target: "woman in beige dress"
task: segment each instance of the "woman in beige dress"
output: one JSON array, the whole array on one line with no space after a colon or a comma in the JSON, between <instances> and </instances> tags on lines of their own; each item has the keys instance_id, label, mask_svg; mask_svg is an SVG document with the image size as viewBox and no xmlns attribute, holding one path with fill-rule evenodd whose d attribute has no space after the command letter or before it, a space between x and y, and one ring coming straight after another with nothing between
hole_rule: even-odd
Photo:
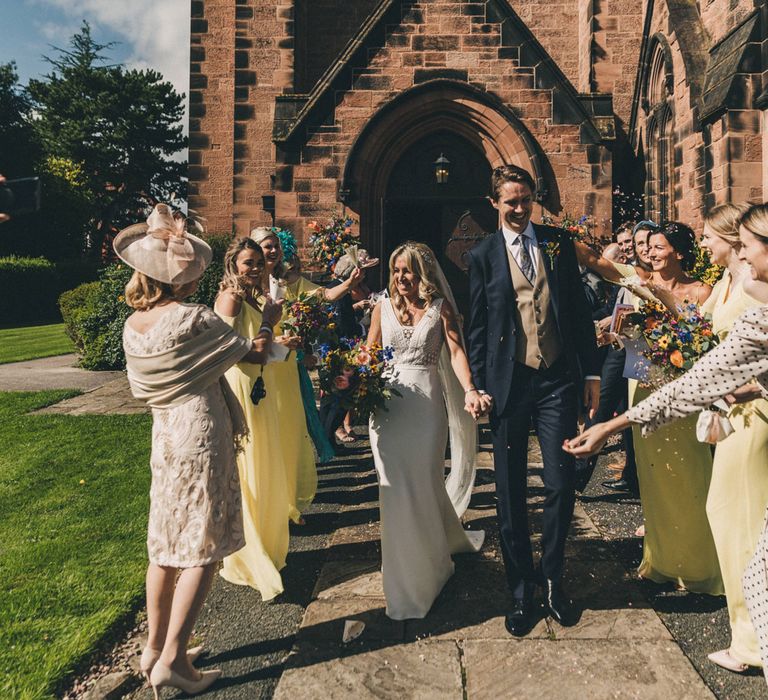
<instances>
[{"instance_id":1,"label":"woman in beige dress","mask_svg":"<svg viewBox=\"0 0 768 700\"><path fill-rule=\"evenodd\" d=\"M200 693L220 676L218 669L200 673L191 664L199 650L187 650L187 644L219 561L244 546L240 491L235 454L247 431L242 411L223 378L225 371L239 361L263 362L271 340L271 327L264 327L254 340L242 338L205 306L181 303L195 288L212 255L206 242L186 232L183 218L175 218L166 204L158 204L146 222L121 231L114 243L116 254L135 271L125 290L126 302L136 311L126 321L123 338L128 378L133 395L151 405L153 418L151 463L152 477L147 545L149 557L146 585L149 637L141 659L141 669L149 679L157 699L159 687L174 686L188 693ZM272 305L263 315L275 323L281 314L280 305Z\"/></svg>"}]
</instances>

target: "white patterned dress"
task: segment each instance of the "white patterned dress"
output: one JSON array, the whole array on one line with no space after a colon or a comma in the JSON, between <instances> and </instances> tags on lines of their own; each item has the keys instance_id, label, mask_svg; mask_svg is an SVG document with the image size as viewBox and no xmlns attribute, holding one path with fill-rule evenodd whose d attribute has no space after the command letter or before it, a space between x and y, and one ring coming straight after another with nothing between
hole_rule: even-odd
<instances>
[{"instance_id":1,"label":"white patterned dress","mask_svg":"<svg viewBox=\"0 0 768 700\"><path fill-rule=\"evenodd\" d=\"M370 425L371 444L378 477L380 498L383 581L387 615L393 619L424 618L454 570L452 553L479 551L483 536L481 532L465 532L447 493L444 478L445 453L448 436L448 422L438 370L438 361L444 341L441 314L442 299L434 301L416 326L405 326L400 323L389 299L381 301L382 345L394 347L394 385L402 396L390 399L386 411L380 410L371 416Z\"/></svg>"},{"instance_id":2,"label":"white patterned dress","mask_svg":"<svg viewBox=\"0 0 768 700\"><path fill-rule=\"evenodd\" d=\"M150 563L161 566L184 568L202 566L218 561L242 548L245 544L243 528L240 483L236 463L231 415L219 381L214 381L180 405L167 408L153 408L152 446L150 462L152 474L147 544ZM122 343L130 356L147 357L170 350L179 343L192 342L202 333L220 330L223 340L234 335L233 331L207 307L190 304L180 304L171 308L143 335L125 324ZM250 341L241 338L241 357L250 349Z\"/></svg>"}]
</instances>

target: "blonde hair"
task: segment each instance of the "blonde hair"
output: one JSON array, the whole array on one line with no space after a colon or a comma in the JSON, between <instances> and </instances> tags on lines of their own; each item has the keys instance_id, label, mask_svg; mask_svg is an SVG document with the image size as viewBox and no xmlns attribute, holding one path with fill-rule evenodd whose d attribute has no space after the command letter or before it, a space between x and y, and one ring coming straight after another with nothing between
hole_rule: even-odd
<instances>
[{"instance_id":1,"label":"blonde hair","mask_svg":"<svg viewBox=\"0 0 768 700\"><path fill-rule=\"evenodd\" d=\"M247 291L246 287L243 285L241 276L237 271L237 259L240 253L244 250L252 250L259 253L263 261L264 255L259 243L247 237L243 237L235 240L231 243L224 255L223 266L224 269L222 279L219 285L219 291L228 291L241 300L245 298ZM261 296L263 292L260 285L257 285L254 290L254 298Z\"/></svg>"},{"instance_id":2,"label":"blonde hair","mask_svg":"<svg viewBox=\"0 0 768 700\"><path fill-rule=\"evenodd\" d=\"M740 244L738 232L739 224L742 217L746 214L750 207L749 203L727 203L716 206L707 213L704 218L704 222L708 225L715 234L734 247L738 247Z\"/></svg>"},{"instance_id":3,"label":"blonde hair","mask_svg":"<svg viewBox=\"0 0 768 700\"><path fill-rule=\"evenodd\" d=\"M400 257L404 257L408 270L419 276L419 298L425 301L428 307L434 299L442 297L435 279L435 255L429 247L422 243L412 241L408 241L394 249L389 260L389 270L390 274L389 289L390 298L397 314L401 321L408 321L406 299L398 292L394 277L394 269L396 260Z\"/></svg>"},{"instance_id":4,"label":"blonde hair","mask_svg":"<svg viewBox=\"0 0 768 700\"><path fill-rule=\"evenodd\" d=\"M133 309L144 311L149 310L164 301L181 301L192 293L198 281L197 280L180 285L173 285L158 281L141 272L135 270L125 289L125 303Z\"/></svg>"},{"instance_id":5,"label":"blonde hair","mask_svg":"<svg viewBox=\"0 0 768 700\"><path fill-rule=\"evenodd\" d=\"M763 239L763 243L768 244L768 203L751 205L738 223L756 236Z\"/></svg>"}]
</instances>

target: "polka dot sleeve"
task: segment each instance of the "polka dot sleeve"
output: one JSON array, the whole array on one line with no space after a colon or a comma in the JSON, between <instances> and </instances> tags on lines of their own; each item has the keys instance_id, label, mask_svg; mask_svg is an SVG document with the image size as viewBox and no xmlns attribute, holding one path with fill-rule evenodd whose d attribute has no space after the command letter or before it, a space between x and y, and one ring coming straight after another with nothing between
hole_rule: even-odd
<instances>
[{"instance_id":1,"label":"polka dot sleeve","mask_svg":"<svg viewBox=\"0 0 768 700\"><path fill-rule=\"evenodd\" d=\"M731 332L723 343L705 355L682 377L668 384L628 411L627 416L631 422L641 424L643 436L679 418L689 415L709 406L732 391L754 380L758 382L764 397L768 398L768 306L748 310L735 323Z\"/></svg>"}]
</instances>

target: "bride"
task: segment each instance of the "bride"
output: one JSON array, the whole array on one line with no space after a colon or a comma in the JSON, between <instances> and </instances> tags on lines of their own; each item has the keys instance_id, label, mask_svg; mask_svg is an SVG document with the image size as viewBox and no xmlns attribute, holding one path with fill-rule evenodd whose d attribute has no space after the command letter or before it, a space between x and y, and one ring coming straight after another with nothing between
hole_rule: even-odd
<instances>
[{"instance_id":1,"label":"bride","mask_svg":"<svg viewBox=\"0 0 768 700\"><path fill-rule=\"evenodd\" d=\"M386 599L386 614L393 619L424 618L454 570L451 554L480 551L484 537L484 531L465 532L459 518L468 505L474 481L476 434L475 418L490 410L490 397L479 392L473 386L451 292L432 251L424 244L408 242L398 247L390 257L389 299L384 299L374 308L367 343L394 347L394 387L400 393L389 401L386 410L378 410L370 418L370 435L380 493L383 586ZM451 474L444 482L444 458L450 420L451 428Z\"/></svg>"}]
</instances>

